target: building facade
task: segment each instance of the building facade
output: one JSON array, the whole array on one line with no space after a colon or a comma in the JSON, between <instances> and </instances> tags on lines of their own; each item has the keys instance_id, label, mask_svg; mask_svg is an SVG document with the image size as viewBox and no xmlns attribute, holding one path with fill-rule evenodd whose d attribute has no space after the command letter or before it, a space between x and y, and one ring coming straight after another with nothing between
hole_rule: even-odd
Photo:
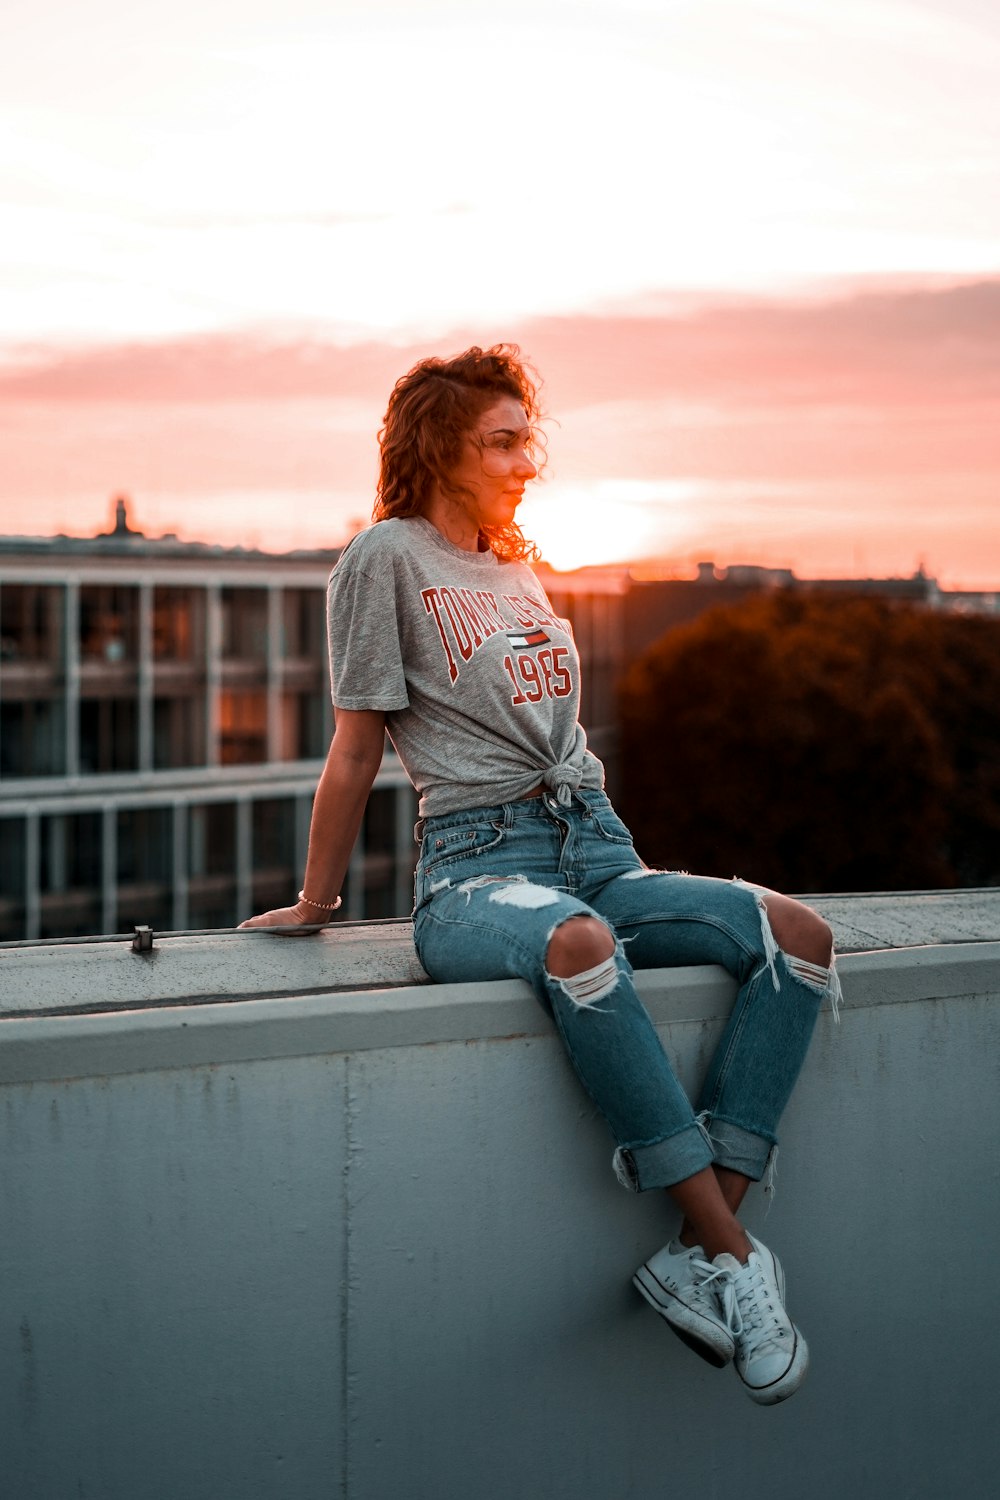
<instances>
[{"instance_id":1,"label":"building facade","mask_svg":"<svg viewBox=\"0 0 1000 1500\"><path fill-rule=\"evenodd\" d=\"M162 931L220 928L293 898L304 866L312 798L333 728L325 631L325 590L336 551L276 555L150 538L130 527L125 502L117 501L115 529L95 538L8 538L0 541L0 941L128 931L140 922ZM388 745L350 865L341 919L404 916L411 907L416 796ZM545 575L556 609L572 619L584 662L584 719L596 752L614 761L614 682L621 662L623 574L577 580Z\"/></svg>"}]
</instances>

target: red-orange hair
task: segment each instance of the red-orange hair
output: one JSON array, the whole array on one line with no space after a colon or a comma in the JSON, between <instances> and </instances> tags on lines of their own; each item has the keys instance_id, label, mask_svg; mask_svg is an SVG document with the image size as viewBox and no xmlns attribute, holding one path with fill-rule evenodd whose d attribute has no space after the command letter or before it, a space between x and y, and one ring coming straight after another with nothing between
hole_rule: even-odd
<instances>
[{"instance_id":1,"label":"red-orange hair","mask_svg":"<svg viewBox=\"0 0 1000 1500\"><path fill-rule=\"evenodd\" d=\"M485 411L503 397L512 397L524 408L529 426L534 428L541 415L537 377L522 359L517 345L500 343L484 351L475 346L450 359L424 358L395 383L379 435L381 458L373 520L424 515L436 485L449 494L461 493L452 478L461 455L462 445ZM535 561L540 553L513 521L506 527L482 527L480 536L501 561Z\"/></svg>"}]
</instances>

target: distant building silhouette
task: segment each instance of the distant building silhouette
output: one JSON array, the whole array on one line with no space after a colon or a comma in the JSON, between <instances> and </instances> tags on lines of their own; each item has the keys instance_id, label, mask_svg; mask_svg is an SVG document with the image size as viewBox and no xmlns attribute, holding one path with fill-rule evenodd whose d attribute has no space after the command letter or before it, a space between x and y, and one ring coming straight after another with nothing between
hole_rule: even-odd
<instances>
[{"instance_id":1,"label":"distant building silhouette","mask_svg":"<svg viewBox=\"0 0 1000 1500\"><path fill-rule=\"evenodd\" d=\"M120 538L133 537L140 540L144 539L142 531L133 531L128 522L128 497L119 494L114 500L115 522L113 529L106 533L100 533L99 536Z\"/></svg>"},{"instance_id":2,"label":"distant building silhouette","mask_svg":"<svg viewBox=\"0 0 1000 1500\"><path fill-rule=\"evenodd\" d=\"M646 578L638 568L636 577L630 577L624 601L624 640L628 659L632 659L667 631L697 619L708 609L738 604L743 600L766 590L787 589L871 596L935 609L990 614L1000 613L1000 591L946 591L920 567L911 577L800 579L789 569L742 564L721 568L711 561L698 562L696 578Z\"/></svg>"}]
</instances>

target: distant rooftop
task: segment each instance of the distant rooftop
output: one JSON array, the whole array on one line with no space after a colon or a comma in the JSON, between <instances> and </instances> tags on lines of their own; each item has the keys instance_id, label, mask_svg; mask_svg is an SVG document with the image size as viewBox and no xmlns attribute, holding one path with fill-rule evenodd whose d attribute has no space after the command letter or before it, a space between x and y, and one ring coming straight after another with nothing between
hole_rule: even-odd
<instances>
[{"instance_id":1,"label":"distant rooftop","mask_svg":"<svg viewBox=\"0 0 1000 1500\"><path fill-rule=\"evenodd\" d=\"M278 555L263 549L181 539L173 532L157 537L149 536L131 524L132 501L126 494L112 496L112 523L109 530L90 536L72 536L62 533L52 536L34 536L20 535L0 536L0 553L33 557L69 555L98 557L189 558L204 559L222 557L261 560L278 556L299 561L321 561L332 565L341 552L342 547L306 549L299 548Z\"/></svg>"},{"instance_id":2,"label":"distant rooftop","mask_svg":"<svg viewBox=\"0 0 1000 1500\"><path fill-rule=\"evenodd\" d=\"M791 568L752 564L718 565L711 559L697 562L695 577L677 575L660 559L597 564L561 571L543 558L537 566L542 582L549 591L627 596L632 590L647 610L649 593L690 594L703 597L708 588L719 599L770 589L795 589L868 594L959 612L1000 614L1000 590L947 590L920 565L910 577L799 578ZM171 531L155 538L132 524L133 501L126 493L112 495L110 528L91 536L75 536L62 533L52 536L0 535L0 555L42 561L61 557L205 561L224 558L248 562L262 562L279 558L288 562L333 565L344 548L299 548L280 553L264 549L182 539ZM662 628L678 622L672 619L663 621Z\"/></svg>"}]
</instances>

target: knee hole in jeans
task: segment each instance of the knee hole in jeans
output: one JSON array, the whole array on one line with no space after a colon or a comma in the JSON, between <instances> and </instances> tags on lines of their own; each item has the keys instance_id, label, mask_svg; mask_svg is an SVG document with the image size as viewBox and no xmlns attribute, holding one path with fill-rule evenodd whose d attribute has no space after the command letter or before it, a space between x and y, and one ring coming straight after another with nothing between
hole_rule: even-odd
<instances>
[{"instance_id":1,"label":"knee hole in jeans","mask_svg":"<svg viewBox=\"0 0 1000 1500\"><path fill-rule=\"evenodd\" d=\"M554 978L568 978L601 964L615 955L616 943L614 936L605 923L596 916L574 915L561 922L550 935L545 960L548 973Z\"/></svg>"}]
</instances>

